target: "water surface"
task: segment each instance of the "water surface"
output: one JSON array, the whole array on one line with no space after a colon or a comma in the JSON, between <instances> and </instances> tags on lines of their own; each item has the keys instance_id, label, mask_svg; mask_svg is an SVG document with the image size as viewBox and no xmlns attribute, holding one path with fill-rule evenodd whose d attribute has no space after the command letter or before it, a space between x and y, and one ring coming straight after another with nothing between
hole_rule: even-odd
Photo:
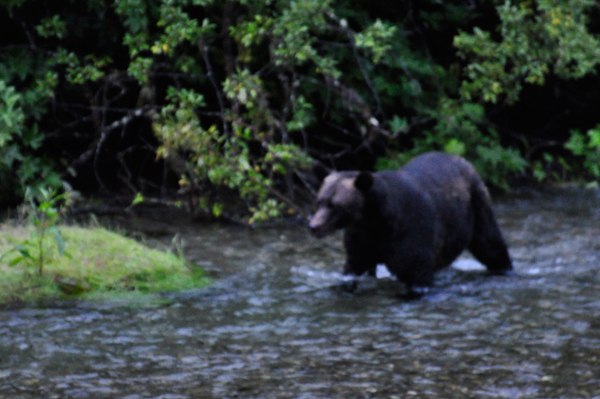
<instances>
[{"instance_id":1,"label":"water surface","mask_svg":"<svg viewBox=\"0 0 600 399\"><path fill-rule=\"evenodd\" d=\"M180 217L143 214L140 219L120 221L166 244L179 232L186 242L185 251L190 260L203 266L217 281L210 288L169 297L169 305L130 308L117 304L85 304L47 309L25 309L0 312L0 398L413 398L600 398L600 195L594 191L563 190L558 192L528 193L499 202L496 208L517 273L510 277L487 277L476 263L464 256L455 267L437 273L436 292L422 300L409 302L398 300L399 284L388 278L362 280L355 294L340 290L343 255L340 235L318 241L296 226L252 230L232 226L198 225Z\"/></svg>"}]
</instances>

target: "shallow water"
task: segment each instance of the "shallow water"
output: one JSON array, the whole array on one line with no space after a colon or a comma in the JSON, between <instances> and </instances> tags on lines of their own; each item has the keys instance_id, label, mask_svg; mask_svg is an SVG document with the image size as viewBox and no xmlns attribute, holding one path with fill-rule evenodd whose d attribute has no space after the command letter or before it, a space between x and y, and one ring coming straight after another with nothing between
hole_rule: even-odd
<instances>
[{"instance_id":1,"label":"shallow water","mask_svg":"<svg viewBox=\"0 0 600 399\"><path fill-rule=\"evenodd\" d=\"M597 191L571 191L523 194L500 202L496 210L518 273L509 277L486 277L475 262L463 257L455 267L436 274L436 292L419 301L406 302L395 298L400 284L388 278L362 280L355 294L340 290L343 253L339 235L318 241L297 227L251 230L230 226L198 226L180 218L143 215L142 220L121 221L166 243L179 231L186 242L186 256L203 266L217 281L211 288L169 297L171 305L130 308L115 304L85 304L59 309L26 309L0 312L0 398L395 398L600 398L600 196Z\"/></svg>"}]
</instances>

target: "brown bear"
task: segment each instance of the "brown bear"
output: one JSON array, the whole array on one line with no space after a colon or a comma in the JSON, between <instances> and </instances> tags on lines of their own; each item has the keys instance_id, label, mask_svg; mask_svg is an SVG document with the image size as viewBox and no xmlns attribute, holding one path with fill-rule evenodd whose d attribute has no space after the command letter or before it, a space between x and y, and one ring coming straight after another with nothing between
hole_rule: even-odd
<instances>
[{"instance_id":1,"label":"brown bear","mask_svg":"<svg viewBox=\"0 0 600 399\"><path fill-rule=\"evenodd\" d=\"M460 157L444 153L432 152L417 157L399 170L374 173L362 172L334 172L326 177L318 193L316 203L317 209L310 222L309 227L312 234L320 238L340 229L345 229L344 241L347 257L343 274L350 275L375 274L377 264L383 263L397 279L407 284L409 297L419 297L433 285L435 271L451 264L466 248L493 274L504 274L512 269L511 261L503 238L493 213L490 196L484 183L472 165Z\"/></svg>"}]
</instances>

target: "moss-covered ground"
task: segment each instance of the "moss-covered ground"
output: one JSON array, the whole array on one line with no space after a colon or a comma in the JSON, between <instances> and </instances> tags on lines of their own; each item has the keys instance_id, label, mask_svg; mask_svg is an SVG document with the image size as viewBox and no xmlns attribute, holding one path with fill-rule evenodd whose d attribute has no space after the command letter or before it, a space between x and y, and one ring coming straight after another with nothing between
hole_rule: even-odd
<instances>
[{"instance_id":1,"label":"moss-covered ground","mask_svg":"<svg viewBox=\"0 0 600 399\"><path fill-rule=\"evenodd\" d=\"M59 226L65 246L65 255L60 255L53 237L48 234L43 240L44 258L42 274L39 273L39 252L36 245L26 245L27 241L34 242L36 237L31 227L17 226L6 223L0 226L0 306L17 303L43 303L49 301L78 298L91 300L124 297L138 297L153 293L187 290L207 285L208 281L199 267L188 263L181 257L166 251L151 248L135 240L100 227ZM30 256L17 261L21 254L14 249L23 243Z\"/></svg>"}]
</instances>

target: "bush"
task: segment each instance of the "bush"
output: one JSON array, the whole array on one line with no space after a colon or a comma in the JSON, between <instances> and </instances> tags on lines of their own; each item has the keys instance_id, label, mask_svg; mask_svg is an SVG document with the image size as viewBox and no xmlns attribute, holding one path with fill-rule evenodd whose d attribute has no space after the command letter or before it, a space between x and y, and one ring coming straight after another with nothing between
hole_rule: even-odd
<instances>
[{"instance_id":1,"label":"bush","mask_svg":"<svg viewBox=\"0 0 600 399\"><path fill-rule=\"evenodd\" d=\"M362 2L351 1L189 0L52 1L12 0L1 5L5 33L0 51L0 171L0 185L9 196L46 179L56 187L61 179L70 181L77 189L162 195L176 191L194 198L193 205L217 216L227 213L229 201L218 194L221 187L241 198L250 222L289 213L302 213L317 184L308 169L366 169L395 167L423 151L440 150L462 155L474 163L488 182L507 189L515 176L541 180L578 178L577 174L594 172L580 163L593 162L586 155L571 152L565 145L571 138L570 131L587 131L600 122L589 106L600 101L596 71L600 59L599 40L595 32L600 16L591 0L478 1Z\"/></svg>"}]
</instances>

